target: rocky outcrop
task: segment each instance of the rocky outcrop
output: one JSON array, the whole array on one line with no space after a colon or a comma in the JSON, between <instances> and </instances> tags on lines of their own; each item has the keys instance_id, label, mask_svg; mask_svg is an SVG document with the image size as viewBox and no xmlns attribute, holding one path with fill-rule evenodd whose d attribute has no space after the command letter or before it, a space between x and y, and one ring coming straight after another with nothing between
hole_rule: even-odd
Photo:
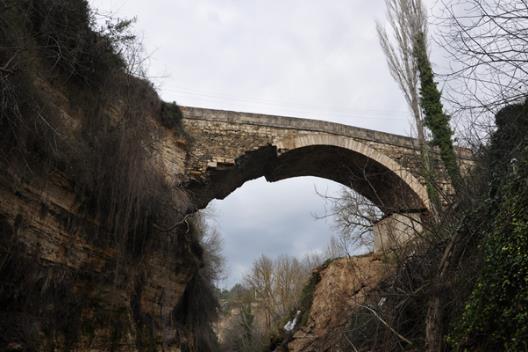
<instances>
[{"instance_id":1,"label":"rocky outcrop","mask_svg":"<svg viewBox=\"0 0 528 352\"><path fill-rule=\"evenodd\" d=\"M186 283L196 269L189 257L191 253L172 252L161 247L146 251L145 256L135 265L128 261L118 262L122 257L118 249L110 245L102 246L90 239L98 224L80 215L70 183L58 174L45 180L35 179L28 183L17 181L3 174L0 178L0 217L2 225L1 249L2 253L2 271L4 284L16 285L16 296L4 297L3 303L13 303L3 309L2 315L9 318L0 329L3 333L0 340L6 344L17 344L25 348L37 348L70 343L92 350L107 351L112 337L126 350L136 348L136 339L140 338L139 322L147 316L171 337L177 332L165 323L170 320L171 310L178 302L185 289ZM65 336L58 341L49 341L39 336L57 328L54 318L46 315L48 310L71 326L65 326ZM161 239L168 244L172 239ZM162 332L155 328L156 335ZM13 321L20 326L14 328Z\"/></svg>"},{"instance_id":2,"label":"rocky outcrop","mask_svg":"<svg viewBox=\"0 0 528 352\"><path fill-rule=\"evenodd\" d=\"M0 349L15 350L68 349L98 351L119 350L141 350L150 346L165 346L165 351L176 350L188 338L186 330L174 323L173 311L182 297L187 283L200 266L200 254L194 247L193 239L187 238L181 226L169 231L150 231L138 246L130 242L120 243L102 223L99 215L89 210L75 179L68 175L68 169L51 167L44 171L37 165L28 164L26 168L35 168L31 172L23 173L22 159L5 161L10 157L0 159L0 271L2 278L0 325ZM150 117L159 137L150 149L153 171L163 175L166 183L175 185L185 159L185 150L174 132L154 124L155 115ZM76 131L68 128L81 125L82 116L70 114L71 106L48 95L51 104L61 112L61 133L74 135ZM171 190L172 205L181 214L190 206L184 193L176 187Z\"/></svg>"},{"instance_id":3,"label":"rocky outcrop","mask_svg":"<svg viewBox=\"0 0 528 352\"><path fill-rule=\"evenodd\" d=\"M320 281L316 284L309 316L307 323L295 332L288 346L288 351L299 352L327 352L349 351L352 346L343 346L344 333L349 324L351 316L365 304L367 296L375 291L380 282L390 274L392 266L383 261L381 257L373 254L362 256L338 259L319 269Z\"/></svg>"}]
</instances>

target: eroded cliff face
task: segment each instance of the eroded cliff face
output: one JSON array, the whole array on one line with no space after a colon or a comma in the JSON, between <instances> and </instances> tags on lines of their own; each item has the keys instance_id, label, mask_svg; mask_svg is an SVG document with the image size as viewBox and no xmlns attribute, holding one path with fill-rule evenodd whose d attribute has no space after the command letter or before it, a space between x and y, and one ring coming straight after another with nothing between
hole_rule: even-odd
<instances>
[{"instance_id":1,"label":"eroded cliff face","mask_svg":"<svg viewBox=\"0 0 528 352\"><path fill-rule=\"evenodd\" d=\"M0 138L0 351L142 351L147 350L186 351L207 350L195 332L202 327L207 334L207 320L191 322L187 310L189 282L200 283L197 277L204 262L204 253L192 221L183 217L193 208L183 187L188 140L179 125L178 106L161 102L151 84L130 74L122 57L117 54L115 38L92 30L87 2L80 0L34 0L20 1L11 0L0 3L0 18L3 24L0 39Z\"/></svg>"},{"instance_id":2,"label":"eroded cliff face","mask_svg":"<svg viewBox=\"0 0 528 352\"><path fill-rule=\"evenodd\" d=\"M97 224L80 213L68 181L58 174L45 180L35 179L30 182L17 182L12 178L2 175L0 183L0 218L2 230L1 247L3 260L2 267L4 284L12 285L15 292L4 292L1 324L3 348L42 349L47 345L55 349L67 344L74 349L106 351L114 343L124 350L135 350L137 346L171 341L177 332L176 326L169 324L172 310L177 304L185 289L185 285L196 270L197 260L190 251L173 245L174 238L158 238L160 246L145 248L145 253L136 263L124 259L118 249L111 245L101 245L90 239ZM154 336L141 336L147 318L149 324L156 324L156 328L150 329ZM148 338L153 340L141 341Z\"/></svg>"},{"instance_id":3,"label":"eroded cliff face","mask_svg":"<svg viewBox=\"0 0 528 352\"><path fill-rule=\"evenodd\" d=\"M45 168L37 161L13 158L15 152L4 145L0 166L0 271L2 278L0 325L0 350L53 350L57 349L103 351L114 350L141 350L149 348L175 350L192 337L191 333L178 323L173 311L180 301L188 282L201 265L200 251L194 239L190 238L182 226L177 226L169 231L150 226L147 232L132 230L131 238L120 238L112 235L116 225L92 209L90 194L86 195L71 169L76 161L70 160L72 164L48 163ZM191 207L184 193L177 186L186 155L184 138L178 133L161 125L154 113L159 113L161 103L156 101L154 92L148 91L154 104L145 115L146 123L156 137L148 140L154 142L144 150L150 171L161 176L165 185L171 186L165 206L174 208L174 224L182 219L177 217ZM85 110L76 111L68 96L47 82L39 82L43 93L54 112L54 127L57 133L73 139L83 132ZM118 121L124 118L119 103L108 116ZM79 160L92 157L79 153ZM97 174L85 174L89 178L99 178ZM147 215L137 211L133 216ZM128 206L127 202L117 206Z\"/></svg>"},{"instance_id":4,"label":"eroded cliff face","mask_svg":"<svg viewBox=\"0 0 528 352\"><path fill-rule=\"evenodd\" d=\"M351 317L366 304L367 296L372 297L378 286L393 271L392 266L384 261L380 256L372 254L362 256L338 259L318 269L316 273L320 276L320 280L317 284L313 295L313 299L307 323L296 331L291 340L287 345L288 351L297 352L327 352L350 351L352 346L346 344L344 336L345 331L350 325Z\"/></svg>"}]
</instances>

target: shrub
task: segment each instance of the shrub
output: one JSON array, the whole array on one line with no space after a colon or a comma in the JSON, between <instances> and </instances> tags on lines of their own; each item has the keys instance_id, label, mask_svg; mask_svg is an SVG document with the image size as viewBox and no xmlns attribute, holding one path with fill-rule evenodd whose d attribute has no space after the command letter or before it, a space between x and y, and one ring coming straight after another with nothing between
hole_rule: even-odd
<instances>
[{"instance_id":1,"label":"shrub","mask_svg":"<svg viewBox=\"0 0 528 352\"><path fill-rule=\"evenodd\" d=\"M165 127L170 128L176 128L180 126L180 122L183 116L181 110L175 102L169 103L163 102L161 108L160 116L161 122Z\"/></svg>"},{"instance_id":2,"label":"shrub","mask_svg":"<svg viewBox=\"0 0 528 352\"><path fill-rule=\"evenodd\" d=\"M53 69L57 67L63 76L76 82L95 87L105 79L112 70L124 70L126 66L124 58L115 51L116 40L123 39L117 36L102 35L101 33L94 31L94 17L89 8L88 1L84 0L71 1L67 0L25 0L30 14L33 33L44 57ZM125 32L127 25L131 23L126 21L114 27L119 32Z\"/></svg>"},{"instance_id":3,"label":"shrub","mask_svg":"<svg viewBox=\"0 0 528 352\"><path fill-rule=\"evenodd\" d=\"M186 286L183 296L173 311L174 320L193 333L192 350L197 351L218 351L220 347L212 325L218 318L220 307L217 290L214 285L215 281L219 279L222 272L223 262L220 251L220 240L215 232L209 233L200 212L189 219L187 232L193 242L192 246L201 263L201 267L193 276Z\"/></svg>"},{"instance_id":4,"label":"shrub","mask_svg":"<svg viewBox=\"0 0 528 352\"><path fill-rule=\"evenodd\" d=\"M485 232L480 246L483 256L482 268L470 297L466 302L463 313L449 339L452 345L458 350L502 350L515 351L528 349L528 216L526 210L528 206L528 138L528 104L505 107L496 117L498 128L486 153L490 174L490 188L485 210L480 216L481 222L490 222L489 230Z\"/></svg>"}]
</instances>

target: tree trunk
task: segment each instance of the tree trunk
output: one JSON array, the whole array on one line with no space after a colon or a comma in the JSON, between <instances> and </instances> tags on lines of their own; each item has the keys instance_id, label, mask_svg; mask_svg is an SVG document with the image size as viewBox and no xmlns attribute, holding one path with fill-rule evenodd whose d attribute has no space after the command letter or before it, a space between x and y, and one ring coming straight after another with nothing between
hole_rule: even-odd
<instances>
[{"instance_id":1,"label":"tree trunk","mask_svg":"<svg viewBox=\"0 0 528 352\"><path fill-rule=\"evenodd\" d=\"M425 351L430 352L440 352L443 348L443 337L444 333L443 324L443 311L444 301L442 296L446 282L446 276L450 267L451 267L452 259L456 257L456 253L460 250L460 233L462 232L457 229L445 249L438 268L438 273L433 280L433 293L428 303L425 321Z\"/></svg>"},{"instance_id":2,"label":"tree trunk","mask_svg":"<svg viewBox=\"0 0 528 352\"><path fill-rule=\"evenodd\" d=\"M426 319L426 323L425 350L428 352L438 352L442 351L443 345L443 328L442 324L443 318L442 301L440 295L436 291L433 296L429 301L428 305Z\"/></svg>"}]
</instances>

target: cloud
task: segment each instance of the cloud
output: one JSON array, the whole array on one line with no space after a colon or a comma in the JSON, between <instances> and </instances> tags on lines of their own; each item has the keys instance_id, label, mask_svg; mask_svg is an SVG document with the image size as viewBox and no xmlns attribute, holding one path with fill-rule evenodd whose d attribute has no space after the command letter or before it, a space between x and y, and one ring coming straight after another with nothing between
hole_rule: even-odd
<instances>
[{"instance_id":1,"label":"cloud","mask_svg":"<svg viewBox=\"0 0 528 352\"><path fill-rule=\"evenodd\" d=\"M334 195L339 193L341 185L323 179L311 177L303 177L280 181L275 183L268 183L262 178L249 182L222 201L212 201L213 215L211 223L222 235L224 240L224 253L228 260L229 267L228 278L224 284L228 288L241 279L244 274L250 268L252 261L262 254L273 258L283 254L293 255L301 258L307 254L315 252L323 252L329 239L335 233L332 220L318 220L312 215L317 214L321 215L325 214L324 200L314 192L314 187L329 194Z\"/></svg>"},{"instance_id":2,"label":"cloud","mask_svg":"<svg viewBox=\"0 0 528 352\"><path fill-rule=\"evenodd\" d=\"M150 72L154 77L165 76L157 80L161 85L161 95L168 100L175 100L182 104L318 118L400 133L407 133L406 111L395 84L391 80L376 37L374 19L384 17L384 3L343 0L335 0L331 2L309 2L297 0L281 1L190 1L178 0L170 2L152 0L148 2L134 0L124 1L91 0L95 6L120 9L119 15L138 18L137 28L144 34L146 50L153 52Z\"/></svg>"}]
</instances>

